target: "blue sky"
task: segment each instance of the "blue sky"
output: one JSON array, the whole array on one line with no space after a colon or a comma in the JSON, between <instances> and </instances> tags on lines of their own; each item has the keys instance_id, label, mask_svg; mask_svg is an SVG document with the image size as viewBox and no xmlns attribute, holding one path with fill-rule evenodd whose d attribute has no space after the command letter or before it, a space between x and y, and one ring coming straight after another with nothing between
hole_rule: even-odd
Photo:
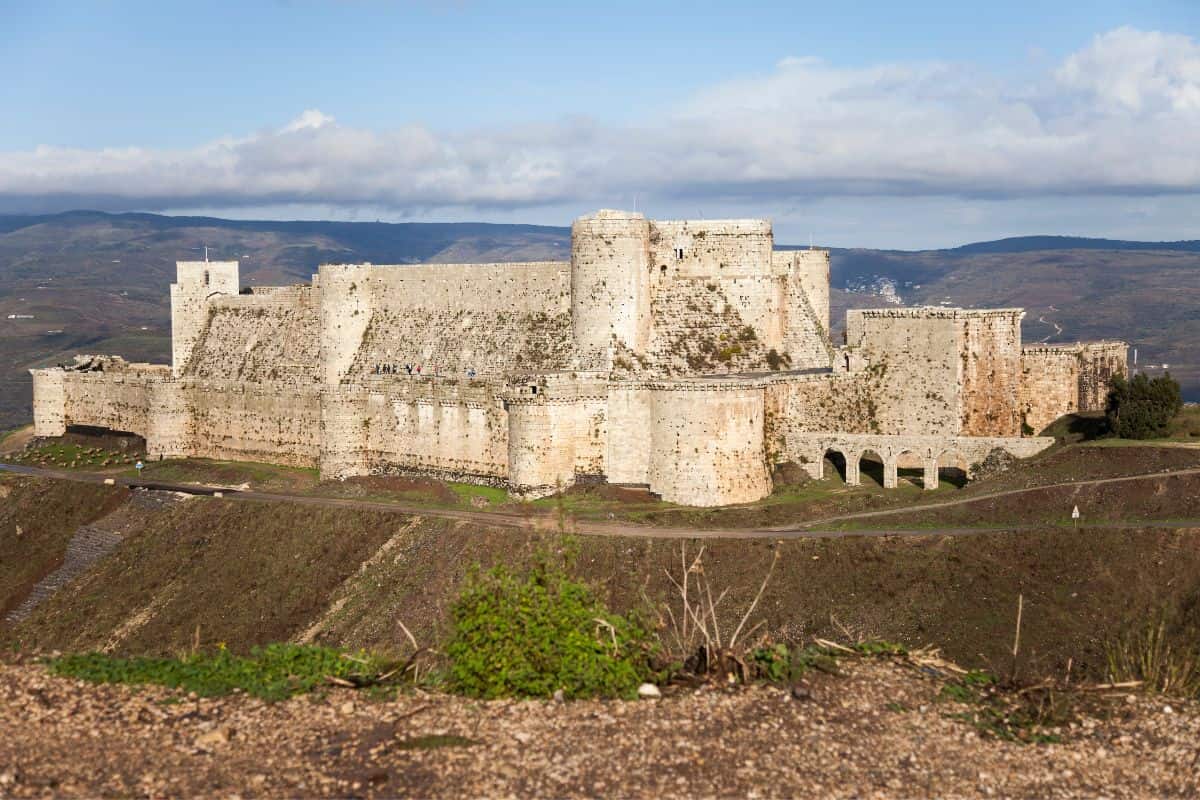
<instances>
[{"instance_id":1,"label":"blue sky","mask_svg":"<svg viewBox=\"0 0 1200 800\"><path fill-rule=\"evenodd\" d=\"M345 2L0 2L0 52L8 79L0 83L0 211L40 211L79 207L253 216L364 219L472 219L563 224L592 207L637 205L654 216L772 216L781 239L842 245L924 247L1028 233L1064 233L1162 239L1200 238L1193 220L1200 218L1200 3L1195 0L1056 2L631 3Z\"/></svg>"}]
</instances>

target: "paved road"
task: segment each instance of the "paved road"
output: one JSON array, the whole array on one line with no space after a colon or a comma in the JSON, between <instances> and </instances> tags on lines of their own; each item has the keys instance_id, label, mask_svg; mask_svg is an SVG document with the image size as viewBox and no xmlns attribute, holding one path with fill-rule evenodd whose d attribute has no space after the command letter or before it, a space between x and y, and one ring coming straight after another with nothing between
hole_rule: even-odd
<instances>
[{"instance_id":1,"label":"paved road","mask_svg":"<svg viewBox=\"0 0 1200 800\"><path fill-rule=\"evenodd\" d=\"M1165 477L1200 475L1200 467L1128 476L1067 482L980 494L954 500L833 516L785 526L760 528L704 529L689 527L650 526L615 520L608 522L569 518L564 525L574 534L613 536L694 539L702 538L741 539L770 538L838 538L852 536L974 535L984 533L1029 531L1048 528L1047 524L1006 524L994 527L886 528L846 530L823 528L819 526L861 519L870 519L928 510L935 510L1062 487L1080 487L1157 479ZM285 502L306 505L360 509L454 520L484 525L532 530L552 531L560 529L560 521L553 515L524 512L461 510L379 501L238 490L220 486L147 480L80 471L57 470L14 464L0 464L0 471L77 482L99 484L112 479L117 486L209 496L222 492L224 499L242 502ZM1086 528L1113 528L1146 527L1179 529L1200 527L1200 519L1181 520L1087 523Z\"/></svg>"}]
</instances>

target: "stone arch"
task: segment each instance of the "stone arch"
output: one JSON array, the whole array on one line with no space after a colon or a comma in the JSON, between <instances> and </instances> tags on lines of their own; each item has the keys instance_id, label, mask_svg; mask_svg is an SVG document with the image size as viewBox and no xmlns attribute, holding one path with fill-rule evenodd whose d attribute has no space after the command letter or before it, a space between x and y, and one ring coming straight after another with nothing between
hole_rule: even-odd
<instances>
[{"instance_id":1,"label":"stone arch","mask_svg":"<svg viewBox=\"0 0 1200 800\"><path fill-rule=\"evenodd\" d=\"M923 472L928 456L915 447L898 447L894 453L890 463L890 488L898 487L901 476L906 480L912 480L916 477L917 471L921 471L923 475L921 479L923 487L926 479Z\"/></svg>"},{"instance_id":2,"label":"stone arch","mask_svg":"<svg viewBox=\"0 0 1200 800\"><path fill-rule=\"evenodd\" d=\"M957 488L962 488L968 482L970 461L960 449L953 446L941 450L932 461L932 479L934 488L944 481L953 485ZM927 482L930 471L927 467Z\"/></svg>"},{"instance_id":3,"label":"stone arch","mask_svg":"<svg viewBox=\"0 0 1200 800\"><path fill-rule=\"evenodd\" d=\"M834 477L826 473L826 460L834 473L839 476L843 482L848 482L848 467L849 461L845 449L836 444L831 443L822 448L818 457L819 471L818 478Z\"/></svg>"},{"instance_id":4,"label":"stone arch","mask_svg":"<svg viewBox=\"0 0 1200 800\"><path fill-rule=\"evenodd\" d=\"M867 446L860 449L851 457L847 456L847 485L861 485L864 468L864 457L871 456L867 459L865 472L870 477L880 486L886 487L888 482L888 464L895 464L886 448L875 446Z\"/></svg>"}]
</instances>

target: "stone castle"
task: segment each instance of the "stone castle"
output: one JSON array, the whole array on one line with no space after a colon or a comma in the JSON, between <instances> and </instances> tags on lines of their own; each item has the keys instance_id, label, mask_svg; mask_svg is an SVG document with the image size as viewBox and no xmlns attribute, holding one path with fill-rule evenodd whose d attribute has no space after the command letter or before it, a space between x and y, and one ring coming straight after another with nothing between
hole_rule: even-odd
<instances>
[{"instance_id":1,"label":"stone castle","mask_svg":"<svg viewBox=\"0 0 1200 800\"><path fill-rule=\"evenodd\" d=\"M848 311L845 344L836 347L829 337L829 254L822 250L777 251L766 220L651 221L636 213L603 210L573 223L570 262L400 265L322 265L308 286L241 289L237 262L180 262L171 293L173 350L171 366L131 363L109 356L77 357L73 365L33 370L36 434L59 435L74 424L142 434L151 456L254 460L318 468L325 478L387 473L424 475L501 486L523 496L540 496L583 481L642 486L674 503L709 506L754 501L772 492L772 467L791 461L819 478L829 450L844 456L847 482L858 483L862 456L871 451L884 465L884 486L896 486L898 467L924 467L924 486L936 487L939 466L971 467L997 449L1022 457L1038 452L1053 440L1029 435L1066 412L1101 408L1109 375L1125 371L1126 345L1116 342L1022 348L1019 309L896 308Z\"/></svg>"}]
</instances>

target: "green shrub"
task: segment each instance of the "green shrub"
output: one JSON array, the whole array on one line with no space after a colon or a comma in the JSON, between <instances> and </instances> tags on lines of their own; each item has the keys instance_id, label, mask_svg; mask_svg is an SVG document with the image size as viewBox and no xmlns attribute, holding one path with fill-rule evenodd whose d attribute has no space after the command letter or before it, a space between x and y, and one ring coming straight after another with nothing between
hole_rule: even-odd
<instances>
[{"instance_id":1,"label":"green shrub","mask_svg":"<svg viewBox=\"0 0 1200 800\"><path fill-rule=\"evenodd\" d=\"M634 697L638 685L651 676L649 635L638 622L609 612L585 584L572 579L560 568L542 559L520 577L503 566L470 576L452 609L453 628L446 652L450 660L449 687L472 697L491 698L508 696L546 697L561 689L565 697Z\"/></svg>"},{"instance_id":2,"label":"green shrub","mask_svg":"<svg viewBox=\"0 0 1200 800\"><path fill-rule=\"evenodd\" d=\"M312 690L332 678L362 686L375 684L381 665L366 655L350 656L334 649L280 643L253 649L248 657L233 655L223 647L212 653L199 653L178 658L160 658L146 657L122 658L100 653L73 654L47 660L48 669L57 674L98 683L157 684L209 696L225 695L240 690L267 700L279 700Z\"/></svg>"},{"instance_id":3,"label":"green shrub","mask_svg":"<svg viewBox=\"0 0 1200 800\"><path fill-rule=\"evenodd\" d=\"M1139 373L1130 381L1119 375L1111 378L1107 397L1106 416L1110 430L1119 437L1129 439L1146 439L1165 435L1172 420L1182 409L1181 387L1168 373L1150 380L1145 374Z\"/></svg>"}]
</instances>

